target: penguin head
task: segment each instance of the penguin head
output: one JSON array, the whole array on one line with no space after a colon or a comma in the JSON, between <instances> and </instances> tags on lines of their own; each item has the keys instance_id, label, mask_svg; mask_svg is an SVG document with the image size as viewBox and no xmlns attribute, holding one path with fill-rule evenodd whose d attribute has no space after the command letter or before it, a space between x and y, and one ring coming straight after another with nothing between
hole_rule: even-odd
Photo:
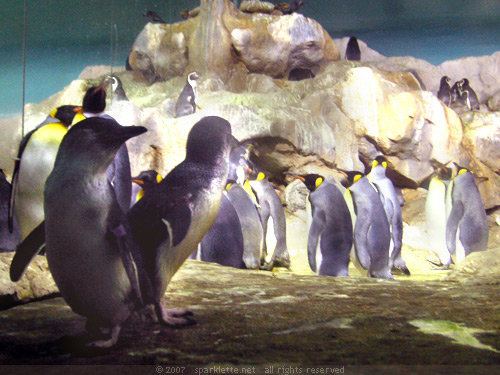
<instances>
[{"instance_id":1,"label":"penguin head","mask_svg":"<svg viewBox=\"0 0 500 375\"><path fill-rule=\"evenodd\" d=\"M197 83L196 82L200 76L199 75L196 71L192 71L194 72L189 73L187 77L187 81L192 87L196 87Z\"/></svg>"},{"instance_id":2,"label":"penguin head","mask_svg":"<svg viewBox=\"0 0 500 375\"><path fill-rule=\"evenodd\" d=\"M147 131L146 127L138 126L122 126L110 118L92 117L81 121L77 126L72 126L61 142L55 164L67 161L73 161L96 168L102 168L106 169L113 159L121 145L130 138L137 136Z\"/></svg>"},{"instance_id":3,"label":"penguin head","mask_svg":"<svg viewBox=\"0 0 500 375\"><path fill-rule=\"evenodd\" d=\"M229 122L221 117L213 116L208 116L201 119L193 126L188 135L186 147L186 161L196 163L207 165L218 165L229 162L229 154L232 148L239 146L239 142L231 133L231 126Z\"/></svg>"},{"instance_id":4,"label":"penguin head","mask_svg":"<svg viewBox=\"0 0 500 375\"><path fill-rule=\"evenodd\" d=\"M232 186L237 184L236 180L232 179L231 180L230 178L226 180L226 184L225 189L226 191L230 191L229 190Z\"/></svg>"},{"instance_id":5,"label":"penguin head","mask_svg":"<svg viewBox=\"0 0 500 375\"><path fill-rule=\"evenodd\" d=\"M92 87L88 89L83 99L82 108L84 112L95 113L99 113L103 112L106 106L106 92L103 86Z\"/></svg>"},{"instance_id":6,"label":"penguin head","mask_svg":"<svg viewBox=\"0 0 500 375\"><path fill-rule=\"evenodd\" d=\"M285 172L285 174L289 174L303 182L310 191L313 192L322 185L324 181L324 177L318 174L303 174L305 175L296 174L289 172Z\"/></svg>"},{"instance_id":7,"label":"penguin head","mask_svg":"<svg viewBox=\"0 0 500 375\"><path fill-rule=\"evenodd\" d=\"M345 178L345 179L341 181L341 183L344 187L348 187L352 185L358 181L363 177L364 177L364 174L358 171L348 171L342 170L337 168L336 170L340 172Z\"/></svg>"},{"instance_id":8,"label":"penguin head","mask_svg":"<svg viewBox=\"0 0 500 375\"><path fill-rule=\"evenodd\" d=\"M469 87L469 80L466 78L464 78L460 81L459 86L463 89L465 89Z\"/></svg>"},{"instance_id":9,"label":"penguin head","mask_svg":"<svg viewBox=\"0 0 500 375\"><path fill-rule=\"evenodd\" d=\"M119 88L123 89L123 85L120 79L115 75L109 75L104 78L102 85L105 89L110 88L112 93L116 92Z\"/></svg>"},{"instance_id":10,"label":"penguin head","mask_svg":"<svg viewBox=\"0 0 500 375\"><path fill-rule=\"evenodd\" d=\"M0 180L7 180L7 176L5 170L0 168Z\"/></svg>"},{"instance_id":11,"label":"penguin head","mask_svg":"<svg viewBox=\"0 0 500 375\"><path fill-rule=\"evenodd\" d=\"M453 176L456 177L468 172L472 173L468 168L461 166L458 164L454 162L453 163Z\"/></svg>"},{"instance_id":12,"label":"penguin head","mask_svg":"<svg viewBox=\"0 0 500 375\"><path fill-rule=\"evenodd\" d=\"M387 169L388 165L388 162L385 156L381 155L379 155L373 160L372 164L372 168L376 167L376 166L380 165L385 169Z\"/></svg>"},{"instance_id":13,"label":"penguin head","mask_svg":"<svg viewBox=\"0 0 500 375\"><path fill-rule=\"evenodd\" d=\"M71 105L64 105L57 108L50 112L50 116L56 119L58 119L61 123L67 127L72 123L76 113L82 109L82 107Z\"/></svg>"},{"instance_id":14,"label":"penguin head","mask_svg":"<svg viewBox=\"0 0 500 375\"><path fill-rule=\"evenodd\" d=\"M132 178L132 182L138 184L141 188L137 195L137 201L141 199L144 196L145 192L153 186L161 182L162 178L160 174L153 170L142 171L138 176Z\"/></svg>"},{"instance_id":15,"label":"penguin head","mask_svg":"<svg viewBox=\"0 0 500 375\"><path fill-rule=\"evenodd\" d=\"M451 85L450 86L451 81L450 77L446 76L443 76L440 81L440 87L442 87L446 85L450 87Z\"/></svg>"}]
</instances>

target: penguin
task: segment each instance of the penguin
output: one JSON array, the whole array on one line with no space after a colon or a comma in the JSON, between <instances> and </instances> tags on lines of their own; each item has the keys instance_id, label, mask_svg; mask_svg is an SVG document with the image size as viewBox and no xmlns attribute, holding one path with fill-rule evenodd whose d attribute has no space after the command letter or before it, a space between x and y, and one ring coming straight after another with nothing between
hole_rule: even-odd
<instances>
[{"instance_id":1,"label":"penguin","mask_svg":"<svg viewBox=\"0 0 500 375\"><path fill-rule=\"evenodd\" d=\"M452 260L446 244L446 224L447 220L446 199L446 190L451 178L451 169L443 165L439 165L435 170L429 182L428 191L425 203L425 213L429 246L431 250L438 258L440 263L429 261L434 267L448 269Z\"/></svg>"},{"instance_id":2,"label":"penguin","mask_svg":"<svg viewBox=\"0 0 500 375\"><path fill-rule=\"evenodd\" d=\"M288 15L292 14L296 12L304 5L304 1L301 0L297 1L294 0L293 3L288 4L284 3L279 4L275 6L275 10L276 9L280 10L283 14L284 15ZM282 6L281 7L281 8L278 7Z\"/></svg>"},{"instance_id":3,"label":"penguin","mask_svg":"<svg viewBox=\"0 0 500 375\"><path fill-rule=\"evenodd\" d=\"M459 83L459 88L461 93L460 98L465 93L466 93L466 97L461 101L467 101L467 107L471 110L479 110L480 108L479 101L477 95L474 90L470 87L469 81L467 78L463 78Z\"/></svg>"},{"instance_id":4,"label":"penguin","mask_svg":"<svg viewBox=\"0 0 500 375\"><path fill-rule=\"evenodd\" d=\"M440 81L440 86L437 95L438 99L440 99L445 105L449 107L451 104L451 88L450 84L451 80L448 76L443 76Z\"/></svg>"},{"instance_id":5,"label":"penguin","mask_svg":"<svg viewBox=\"0 0 500 375\"><path fill-rule=\"evenodd\" d=\"M105 77L103 81L103 86L110 91L112 101L127 101L129 100L127 96L123 87L123 83L119 77L113 74Z\"/></svg>"},{"instance_id":6,"label":"penguin","mask_svg":"<svg viewBox=\"0 0 500 375\"><path fill-rule=\"evenodd\" d=\"M196 109L196 88L197 84L196 81L199 77L198 72L192 72L188 74L185 86L184 87L177 100L175 107L175 116L176 118L189 115L195 113Z\"/></svg>"},{"instance_id":7,"label":"penguin","mask_svg":"<svg viewBox=\"0 0 500 375\"><path fill-rule=\"evenodd\" d=\"M42 222L44 217L43 206L43 188L46 180L52 170L60 142L66 134L68 128L80 107L73 105L64 105L53 110L41 124L24 136L20 143L15 161L12 182L12 186L9 204L9 215L8 219L9 229L12 230L15 216L19 225L20 232L23 239Z\"/></svg>"},{"instance_id":8,"label":"penguin","mask_svg":"<svg viewBox=\"0 0 500 375\"><path fill-rule=\"evenodd\" d=\"M186 158L178 165L158 184L153 184L143 197L127 212L125 225L126 241L137 265L142 297L145 304L152 304L161 323L170 326L183 326L195 322L189 317L192 313L187 311L173 312L166 309L161 305L161 300L171 279L184 262L195 250L216 219L219 209L228 173L228 161L230 149L239 144L231 134L231 125L226 119L215 116L201 118L190 130L186 145Z\"/></svg>"},{"instance_id":9,"label":"penguin","mask_svg":"<svg viewBox=\"0 0 500 375\"><path fill-rule=\"evenodd\" d=\"M378 278L393 279L391 271L389 267L389 252L391 237L389 223L377 191L375 187L370 182L367 177L360 172L354 171L344 171L337 169L347 176L347 185L349 186L344 195L347 204L351 212L354 230L354 255L355 265L359 265L368 272L368 276Z\"/></svg>"},{"instance_id":10,"label":"penguin","mask_svg":"<svg viewBox=\"0 0 500 375\"><path fill-rule=\"evenodd\" d=\"M351 36L348 42L346 47L345 58L346 60L355 61L360 61L361 59L361 52L357 38L353 36Z\"/></svg>"},{"instance_id":11,"label":"penguin","mask_svg":"<svg viewBox=\"0 0 500 375\"><path fill-rule=\"evenodd\" d=\"M6 172L2 169L0 169L0 253L14 251L22 239L17 222L17 220L14 220L12 233L10 232L8 223L9 209L9 203L11 192L11 185L7 179Z\"/></svg>"},{"instance_id":12,"label":"penguin","mask_svg":"<svg viewBox=\"0 0 500 375\"><path fill-rule=\"evenodd\" d=\"M87 319L88 347L110 348L116 343L122 324L141 304L142 298L135 264L130 251L122 245L119 229L126 218L118 203L115 190L107 176L107 170L120 147L126 140L144 133L148 129L138 126L123 127L111 119L96 117L83 120L77 125L71 128L61 142L53 169L46 182L44 196L45 220L26 239L17 250L11 265L10 273L12 281L18 281L30 261L43 246L44 241L49 269L62 296L73 311Z\"/></svg>"},{"instance_id":13,"label":"penguin","mask_svg":"<svg viewBox=\"0 0 500 375\"><path fill-rule=\"evenodd\" d=\"M372 164L372 168L370 172L367 176L370 182L376 187L390 226L391 240L389 264L389 268L392 270L396 269L401 271L404 275L410 275L410 272L401 254L403 231L403 220L401 208L397 193L391 180L386 175L386 171L388 163L386 158L381 155L376 157Z\"/></svg>"},{"instance_id":14,"label":"penguin","mask_svg":"<svg viewBox=\"0 0 500 375\"><path fill-rule=\"evenodd\" d=\"M460 83L460 81L456 81L453 85L450 90L450 106L454 104L460 96L461 94L459 85Z\"/></svg>"},{"instance_id":15,"label":"penguin","mask_svg":"<svg viewBox=\"0 0 500 375\"><path fill-rule=\"evenodd\" d=\"M455 256L455 263L459 263L472 252L487 250L489 231L488 220L483 202L471 171L453 162L455 172L455 176L449 186L448 202L451 206L446 224L446 242L448 250L453 258Z\"/></svg>"},{"instance_id":16,"label":"penguin","mask_svg":"<svg viewBox=\"0 0 500 375\"><path fill-rule=\"evenodd\" d=\"M148 10L143 13L143 17L144 17L148 18L150 23L157 24L164 24L166 23L158 14L153 11Z\"/></svg>"},{"instance_id":17,"label":"penguin","mask_svg":"<svg viewBox=\"0 0 500 375\"><path fill-rule=\"evenodd\" d=\"M243 235L244 245L243 260L247 269L257 269L260 267L264 238L263 233L263 229L258 211L253 201L243 187L233 180L229 180L226 188L228 200L229 199L236 211L240 222Z\"/></svg>"},{"instance_id":18,"label":"penguin","mask_svg":"<svg viewBox=\"0 0 500 375\"><path fill-rule=\"evenodd\" d=\"M243 258L244 254L244 242L242 229L237 212L228 197L226 192L224 192L218 214L211 228L205 235L199 245L198 250L194 252L191 258L207 262L217 263L224 266L242 269L246 268Z\"/></svg>"},{"instance_id":19,"label":"penguin","mask_svg":"<svg viewBox=\"0 0 500 375\"><path fill-rule=\"evenodd\" d=\"M350 254L353 243L353 227L348 207L341 191L337 183L326 181L323 176L316 174L309 174L303 175L287 173L302 181L311 192L306 199L306 203L308 214L308 260L312 271L320 275L335 276L349 276L348 270L350 259Z\"/></svg>"},{"instance_id":20,"label":"penguin","mask_svg":"<svg viewBox=\"0 0 500 375\"><path fill-rule=\"evenodd\" d=\"M113 162L109 165L107 173L109 181L114 186L119 204L123 211L126 212L130 206L132 191L130 169L130 162L127 145L123 143L117 153ZM115 119L104 112L106 105L106 91L103 85L100 86L90 87L84 96L81 110L77 112L73 120L72 125L73 126L84 119L94 117L108 118L109 119Z\"/></svg>"},{"instance_id":21,"label":"penguin","mask_svg":"<svg viewBox=\"0 0 500 375\"><path fill-rule=\"evenodd\" d=\"M261 258L265 260L267 256L267 240L268 222L272 218L275 239L276 243L270 261L262 265L261 269L271 270L276 267L282 267L290 269L290 256L288 252L286 238L286 220L282 202L275 190L269 181L265 173L252 166L249 176L249 183L255 195L260 208L258 211L261 221L263 230L263 246Z\"/></svg>"},{"instance_id":22,"label":"penguin","mask_svg":"<svg viewBox=\"0 0 500 375\"><path fill-rule=\"evenodd\" d=\"M138 176L132 178L132 184L133 182L132 191L132 195L131 206L144 196L145 192L149 190L152 185L162 182L162 178L160 174L153 170L142 171Z\"/></svg>"}]
</instances>

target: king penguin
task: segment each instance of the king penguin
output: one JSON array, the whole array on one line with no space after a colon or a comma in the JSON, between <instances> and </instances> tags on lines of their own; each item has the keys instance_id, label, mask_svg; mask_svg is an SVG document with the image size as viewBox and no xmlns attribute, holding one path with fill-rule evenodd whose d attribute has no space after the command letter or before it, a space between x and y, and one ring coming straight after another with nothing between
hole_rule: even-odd
<instances>
[{"instance_id":1,"label":"king penguin","mask_svg":"<svg viewBox=\"0 0 500 375\"><path fill-rule=\"evenodd\" d=\"M105 348L116 344L122 324L140 303L141 298L136 269L131 253L121 245L119 230L125 217L117 201L115 190L108 179L106 171L121 145L130 138L144 133L146 128L133 126L123 127L113 120L104 118L89 118L71 128L61 142L53 169L46 182L44 195L45 219L18 248L11 265L11 280L17 281L32 258L40 249L44 238L48 265L54 280L64 299L74 312L87 318L88 346Z\"/></svg>"},{"instance_id":2,"label":"king penguin","mask_svg":"<svg viewBox=\"0 0 500 375\"><path fill-rule=\"evenodd\" d=\"M8 220L9 203L11 192L11 184L8 182L6 174L4 170L0 168L0 252L9 252L14 251L22 239L16 219L13 222L13 228L12 233L9 231Z\"/></svg>"},{"instance_id":3,"label":"king penguin","mask_svg":"<svg viewBox=\"0 0 500 375\"><path fill-rule=\"evenodd\" d=\"M197 82L196 82L199 77L198 72L192 72L188 74L185 85L177 100L175 107L175 116L176 118L192 114L196 112L196 101L197 89L196 91Z\"/></svg>"},{"instance_id":4,"label":"king penguin","mask_svg":"<svg viewBox=\"0 0 500 375\"><path fill-rule=\"evenodd\" d=\"M192 127L188 135L185 160L178 165L159 183L154 185L127 213L126 230L129 246L134 255L139 273L142 297L145 304L152 304L161 323L171 326L180 326L194 323L188 316L193 313L186 311L169 311L160 304L169 282L183 263L195 250L216 219L228 173L228 160L231 147L239 144L231 134L231 125L225 119L215 116L203 117Z\"/></svg>"},{"instance_id":5,"label":"king penguin","mask_svg":"<svg viewBox=\"0 0 500 375\"><path fill-rule=\"evenodd\" d=\"M440 99L445 105L449 107L451 104L451 88L450 84L451 80L448 76L443 76L440 81L440 86L437 95L438 99Z\"/></svg>"},{"instance_id":6,"label":"king penguin","mask_svg":"<svg viewBox=\"0 0 500 375\"><path fill-rule=\"evenodd\" d=\"M142 171L138 176L132 178L132 184L133 182L132 191L132 195L131 206L133 205L140 199L144 196L145 192L149 190L152 186L162 181L161 175L157 172L153 170Z\"/></svg>"},{"instance_id":7,"label":"king penguin","mask_svg":"<svg viewBox=\"0 0 500 375\"><path fill-rule=\"evenodd\" d=\"M272 220L274 238L276 242L270 261L263 265L262 269L271 270L276 267L281 267L290 268L290 256L288 252L286 238L286 220L282 202L275 190L269 181L266 174L262 171L260 171L252 164L250 168L251 170L249 177L249 183L255 195L260 208L258 211L261 221L263 230L263 238L264 238L262 254L261 258L266 259L268 251L267 246L268 221Z\"/></svg>"},{"instance_id":8,"label":"king penguin","mask_svg":"<svg viewBox=\"0 0 500 375\"><path fill-rule=\"evenodd\" d=\"M58 149L62 139L66 134L68 128L80 107L72 105L64 105L53 110L44 122L25 135L20 143L12 177L12 188L9 206L9 226L11 230L14 220L14 215L17 220L23 239L44 220L43 201L43 192L46 179L52 170Z\"/></svg>"},{"instance_id":9,"label":"king penguin","mask_svg":"<svg viewBox=\"0 0 500 375\"><path fill-rule=\"evenodd\" d=\"M353 242L353 228L350 213L340 188L336 182L327 182L323 176L316 174L301 175L288 173L304 183L310 192L306 200L306 205L308 213L308 259L311 269L319 275L338 276L348 276L348 270L350 259L350 254Z\"/></svg>"},{"instance_id":10,"label":"king penguin","mask_svg":"<svg viewBox=\"0 0 500 375\"><path fill-rule=\"evenodd\" d=\"M244 245L243 261L248 269L258 269L261 264L262 251L264 239L262 226L257 208L249 195L241 185L232 180L228 180L228 184L226 188L228 200L229 199L236 211L240 222L243 235Z\"/></svg>"},{"instance_id":11,"label":"king penguin","mask_svg":"<svg viewBox=\"0 0 500 375\"><path fill-rule=\"evenodd\" d=\"M238 215L233 205L227 196L225 191L222 197L219 211L213 225L203 238L197 250L191 258L207 262L217 263L221 265L242 269L246 268L243 258L244 254L244 242L242 229Z\"/></svg>"},{"instance_id":12,"label":"king penguin","mask_svg":"<svg viewBox=\"0 0 500 375\"><path fill-rule=\"evenodd\" d=\"M403 220L401 208L397 193L391 180L386 175L386 171L388 163L386 158L381 155L376 157L372 164L372 168L368 176L369 181L376 187L390 226L391 238L389 265L391 270L396 269L401 271L406 275L411 275L401 254L403 233Z\"/></svg>"},{"instance_id":13,"label":"king penguin","mask_svg":"<svg viewBox=\"0 0 500 375\"><path fill-rule=\"evenodd\" d=\"M451 178L451 169L444 165L436 166L429 183L428 192L425 203L425 213L429 246L430 250L439 258L439 263L428 260L434 266L440 268L449 268L452 260L446 244L446 224L447 220L446 199L446 190Z\"/></svg>"},{"instance_id":14,"label":"king penguin","mask_svg":"<svg viewBox=\"0 0 500 375\"><path fill-rule=\"evenodd\" d=\"M488 220L483 202L471 171L453 162L455 171L454 177L448 187L447 198L448 207L451 207L446 225L446 239L447 247L452 257L455 257L455 263L459 263L468 255L472 252L487 250L489 231Z\"/></svg>"},{"instance_id":15,"label":"king penguin","mask_svg":"<svg viewBox=\"0 0 500 375\"><path fill-rule=\"evenodd\" d=\"M346 174L349 187L345 192L344 197L351 213L354 229L354 255L355 265L360 266L368 272L368 276L378 278L393 279L389 265L389 252L391 237L389 223L377 191L373 184L360 172L351 172L338 170Z\"/></svg>"}]
</instances>

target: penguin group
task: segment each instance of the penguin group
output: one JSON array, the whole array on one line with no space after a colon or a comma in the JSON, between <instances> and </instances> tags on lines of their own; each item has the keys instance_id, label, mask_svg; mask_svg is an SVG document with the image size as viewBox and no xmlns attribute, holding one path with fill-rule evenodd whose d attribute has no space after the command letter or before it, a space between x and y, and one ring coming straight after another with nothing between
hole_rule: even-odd
<instances>
[{"instance_id":1,"label":"penguin group","mask_svg":"<svg viewBox=\"0 0 500 375\"><path fill-rule=\"evenodd\" d=\"M447 76L443 76L440 81L440 84L437 96L446 106L459 110L470 111L474 110L477 111L480 109L480 104L477 95L470 85L469 81L466 77L456 82L451 87L451 79Z\"/></svg>"},{"instance_id":2,"label":"penguin group","mask_svg":"<svg viewBox=\"0 0 500 375\"><path fill-rule=\"evenodd\" d=\"M429 184L425 207L426 220L430 246L439 261L429 261L437 268L448 269L452 263L459 263L472 252L483 251L487 249L489 233L486 211L473 175L470 170L453 162L451 167L440 165L436 167Z\"/></svg>"}]
</instances>

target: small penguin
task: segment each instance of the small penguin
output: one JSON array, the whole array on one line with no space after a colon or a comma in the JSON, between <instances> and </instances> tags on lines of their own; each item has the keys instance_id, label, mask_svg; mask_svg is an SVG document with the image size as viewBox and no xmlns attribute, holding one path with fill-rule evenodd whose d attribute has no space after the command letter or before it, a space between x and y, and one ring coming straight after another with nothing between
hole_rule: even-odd
<instances>
[{"instance_id":1,"label":"small penguin","mask_svg":"<svg viewBox=\"0 0 500 375\"><path fill-rule=\"evenodd\" d=\"M133 187L132 188L132 195L131 206L144 196L145 192L149 190L152 185L159 183L163 180L160 174L153 170L142 171L138 176L132 178Z\"/></svg>"},{"instance_id":2,"label":"small penguin","mask_svg":"<svg viewBox=\"0 0 500 375\"><path fill-rule=\"evenodd\" d=\"M382 204L376 189L370 182L367 177L360 172L352 171L348 172L337 169L347 176L347 185L350 185L346 191L344 197L351 213L354 230L355 265L360 265L364 270L368 271L368 275L372 277L388 279L393 279L389 265L389 252L391 236L389 223Z\"/></svg>"},{"instance_id":3,"label":"small penguin","mask_svg":"<svg viewBox=\"0 0 500 375\"><path fill-rule=\"evenodd\" d=\"M451 104L451 88L450 84L451 80L448 76L443 76L440 81L440 86L437 95L438 99L440 99L445 105L449 107Z\"/></svg>"},{"instance_id":4,"label":"small penguin","mask_svg":"<svg viewBox=\"0 0 500 375\"><path fill-rule=\"evenodd\" d=\"M148 18L150 23L157 24L164 24L166 23L158 14L153 11L148 10L143 13L143 17L144 17Z\"/></svg>"},{"instance_id":5,"label":"small penguin","mask_svg":"<svg viewBox=\"0 0 500 375\"><path fill-rule=\"evenodd\" d=\"M376 157L372 164L372 168L370 172L367 176L370 182L376 187L390 226L391 236L391 240L389 264L390 269L398 269L406 275L411 275L401 254L403 231L403 220L401 208L397 193L391 180L386 175L386 171L388 163L386 158L381 155Z\"/></svg>"},{"instance_id":6,"label":"small penguin","mask_svg":"<svg viewBox=\"0 0 500 375\"><path fill-rule=\"evenodd\" d=\"M16 219L13 222L13 230L11 234L8 223L9 209L9 203L11 192L11 184L8 182L6 174L4 170L0 168L0 253L14 251L22 239Z\"/></svg>"},{"instance_id":7,"label":"small penguin","mask_svg":"<svg viewBox=\"0 0 500 375\"><path fill-rule=\"evenodd\" d=\"M103 81L103 86L110 91L111 95L111 101L128 101L128 98L123 87L123 83L119 77L113 74L107 76Z\"/></svg>"},{"instance_id":8,"label":"small penguin","mask_svg":"<svg viewBox=\"0 0 500 375\"><path fill-rule=\"evenodd\" d=\"M266 259L267 255L267 242L266 242L269 220L272 219L273 226L276 243L273 253L269 262L263 265L262 269L271 270L276 267L281 267L290 268L290 256L288 252L286 238L286 220L282 202L278 195L269 181L265 173L252 166L249 176L249 183L255 195L260 208L258 211L261 221L263 229L263 236L264 240L261 259Z\"/></svg>"},{"instance_id":9,"label":"small penguin","mask_svg":"<svg viewBox=\"0 0 500 375\"><path fill-rule=\"evenodd\" d=\"M479 110L480 108L479 101L477 95L474 90L470 86L469 81L467 78L463 78L459 83L459 89L461 93L460 97L462 97L463 93L467 93L465 98L462 100L467 102L467 107L471 110Z\"/></svg>"},{"instance_id":10,"label":"small penguin","mask_svg":"<svg viewBox=\"0 0 500 375\"><path fill-rule=\"evenodd\" d=\"M263 229L258 211L253 200L241 185L232 180L228 180L228 184L226 188L228 198L237 212L243 234L244 246L243 260L247 269L257 269L260 267L264 238L263 233Z\"/></svg>"},{"instance_id":11,"label":"small penguin","mask_svg":"<svg viewBox=\"0 0 500 375\"><path fill-rule=\"evenodd\" d=\"M296 12L304 5L304 1L301 0L297 1L294 0L293 2L289 4L283 3L276 5L275 8L276 9L280 10L284 15L288 15L292 14Z\"/></svg>"},{"instance_id":12,"label":"small penguin","mask_svg":"<svg viewBox=\"0 0 500 375\"><path fill-rule=\"evenodd\" d=\"M44 195L45 219L26 239L17 250L11 265L11 279L16 282L22 275L29 262L43 246L44 241L49 268L62 296L75 313L87 318L88 346L106 348L116 343L122 324L141 303L140 288L131 252L121 245L118 229L125 217L117 201L115 189L108 180L107 171L121 145L128 139L144 133L147 128L134 126L122 127L115 120L97 117L83 120L78 125L71 128L61 143L53 169L46 182Z\"/></svg>"},{"instance_id":13,"label":"small penguin","mask_svg":"<svg viewBox=\"0 0 500 375\"><path fill-rule=\"evenodd\" d=\"M348 207L341 191L337 183L325 181L324 177L317 174L310 174L302 175L287 173L302 181L310 191L306 200L308 224L308 259L311 269L319 275L338 276L348 276L348 270L350 259L350 254L353 243L353 227Z\"/></svg>"},{"instance_id":14,"label":"small penguin","mask_svg":"<svg viewBox=\"0 0 500 375\"><path fill-rule=\"evenodd\" d=\"M203 117L192 127L188 135L185 160L178 165L158 184L153 184L144 196L127 213L125 227L127 248L131 249L138 271L142 298L145 304L153 304L160 323L171 326L180 326L195 323L189 317L192 313L185 311L169 311L162 306L161 300L171 279L184 262L195 250L217 217L228 172L228 160L231 147L239 144L231 134L231 126L228 121L216 116Z\"/></svg>"},{"instance_id":15,"label":"small penguin","mask_svg":"<svg viewBox=\"0 0 500 375\"><path fill-rule=\"evenodd\" d=\"M357 38L353 36L351 36L348 42L346 47L345 58L346 60L355 61L360 61L361 59L361 52Z\"/></svg>"},{"instance_id":16,"label":"small penguin","mask_svg":"<svg viewBox=\"0 0 500 375\"><path fill-rule=\"evenodd\" d=\"M456 81L453 85L450 90L450 106L454 104L457 101L461 94L459 85L460 83L460 81Z\"/></svg>"},{"instance_id":17,"label":"small penguin","mask_svg":"<svg viewBox=\"0 0 500 375\"><path fill-rule=\"evenodd\" d=\"M436 167L428 186L428 192L425 203L425 213L429 246L432 251L438 257L440 264L429 261L432 265L438 268L449 268L452 260L446 244L446 224L447 220L446 199L446 190L451 178L451 169L443 165Z\"/></svg>"},{"instance_id":18,"label":"small penguin","mask_svg":"<svg viewBox=\"0 0 500 375\"><path fill-rule=\"evenodd\" d=\"M243 258L244 254L244 242L242 229L238 215L226 192L225 191L222 197L219 211L213 225L203 238L196 252L190 258L208 262L217 263L221 265L242 269L246 268Z\"/></svg>"},{"instance_id":19,"label":"small penguin","mask_svg":"<svg viewBox=\"0 0 500 375\"><path fill-rule=\"evenodd\" d=\"M197 72L192 72L188 74L185 86L184 87L177 100L175 108L175 117L180 117L189 115L195 113L196 109L196 92L197 80L199 76Z\"/></svg>"},{"instance_id":20,"label":"small penguin","mask_svg":"<svg viewBox=\"0 0 500 375\"><path fill-rule=\"evenodd\" d=\"M61 141L66 134L68 128L80 107L72 105L64 105L53 110L44 122L25 135L20 143L12 177L12 187L9 205L9 229L13 229L14 217L16 217L23 239L42 222L44 217L43 208L43 193L46 180L52 170L58 149Z\"/></svg>"},{"instance_id":21,"label":"small penguin","mask_svg":"<svg viewBox=\"0 0 500 375\"><path fill-rule=\"evenodd\" d=\"M473 252L486 250L488 244L489 228L485 208L478 189L471 171L453 162L455 171L455 176L448 187L449 191L449 195L448 201L451 206L447 220L446 227L446 241L448 250L452 256L456 256L455 263L459 263L468 255Z\"/></svg>"}]
</instances>

